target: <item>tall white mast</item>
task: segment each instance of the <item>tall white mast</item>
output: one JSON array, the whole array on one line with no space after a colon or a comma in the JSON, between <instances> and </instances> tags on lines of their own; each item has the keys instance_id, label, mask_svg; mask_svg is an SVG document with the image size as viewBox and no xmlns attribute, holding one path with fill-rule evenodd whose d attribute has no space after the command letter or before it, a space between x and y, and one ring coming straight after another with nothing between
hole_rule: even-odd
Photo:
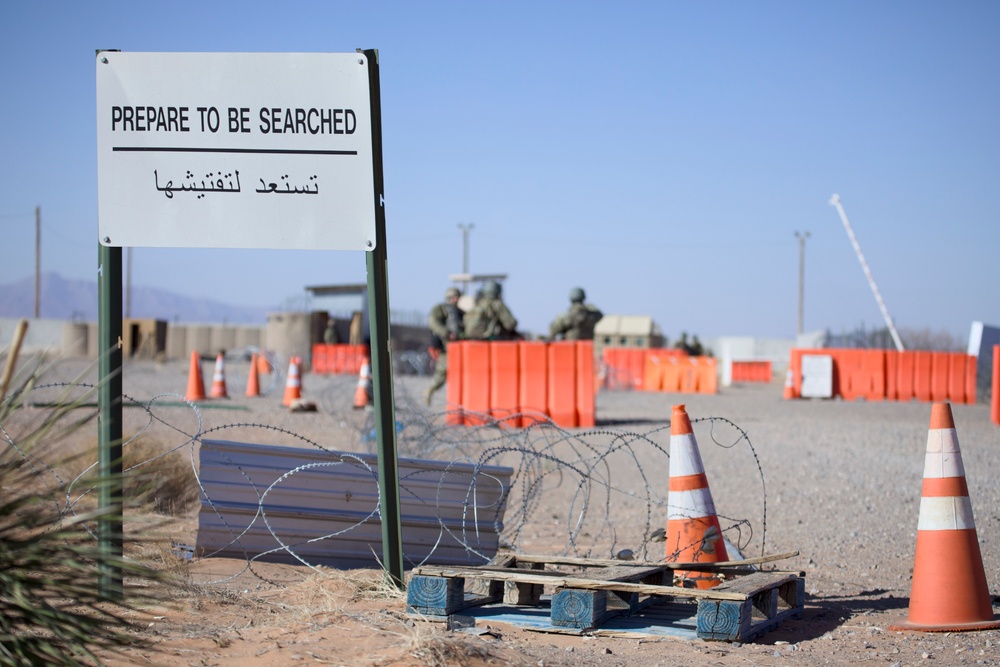
<instances>
[{"instance_id":1,"label":"tall white mast","mask_svg":"<svg viewBox=\"0 0 1000 667\"><path fill-rule=\"evenodd\" d=\"M839 195L834 194L829 201L830 205L834 206L837 210L847 233L856 253L864 273L873 293L896 347L899 352L905 351L903 345L894 325L891 317L885 305L872 275L840 201Z\"/></svg>"}]
</instances>

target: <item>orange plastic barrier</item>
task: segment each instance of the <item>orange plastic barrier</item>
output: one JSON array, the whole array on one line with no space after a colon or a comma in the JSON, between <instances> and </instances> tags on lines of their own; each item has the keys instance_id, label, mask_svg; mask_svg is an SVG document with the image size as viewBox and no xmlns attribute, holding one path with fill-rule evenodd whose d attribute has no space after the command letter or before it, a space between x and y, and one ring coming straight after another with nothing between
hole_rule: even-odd
<instances>
[{"instance_id":1,"label":"orange plastic barrier","mask_svg":"<svg viewBox=\"0 0 1000 667\"><path fill-rule=\"evenodd\" d=\"M646 355L642 380L642 389L645 391L660 391L663 384L664 364L669 362L657 355L652 353Z\"/></svg>"},{"instance_id":2,"label":"orange plastic barrier","mask_svg":"<svg viewBox=\"0 0 1000 667\"><path fill-rule=\"evenodd\" d=\"M631 383L631 389L637 390L642 389L643 381L643 375L645 368L645 360L647 349L634 348L628 349L626 353Z\"/></svg>"},{"instance_id":3,"label":"orange plastic barrier","mask_svg":"<svg viewBox=\"0 0 1000 667\"><path fill-rule=\"evenodd\" d=\"M967 377L966 370L966 366L968 362L968 356L961 353L953 353L948 355L948 399L953 403L966 403L966 383Z\"/></svg>"},{"instance_id":4,"label":"orange plastic barrier","mask_svg":"<svg viewBox=\"0 0 1000 667\"><path fill-rule=\"evenodd\" d=\"M698 386L698 357L690 357L680 362L680 393L696 393Z\"/></svg>"},{"instance_id":5,"label":"orange plastic barrier","mask_svg":"<svg viewBox=\"0 0 1000 667\"><path fill-rule=\"evenodd\" d=\"M572 340L549 343L548 352L548 413L552 420L559 426L565 428L577 427L579 423L576 402L576 344Z\"/></svg>"},{"instance_id":6,"label":"orange plastic barrier","mask_svg":"<svg viewBox=\"0 0 1000 667\"><path fill-rule=\"evenodd\" d=\"M706 394L718 394L718 388L717 361L714 357L699 357L699 362L700 374L698 382L698 392Z\"/></svg>"},{"instance_id":7,"label":"orange plastic barrier","mask_svg":"<svg viewBox=\"0 0 1000 667\"><path fill-rule=\"evenodd\" d=\"M822 354L833 358L833 395L849 400L862 398L869 401L890 400L907 401L913 399L929 402L950 401L954 403L975 402L975 370L976 358L960 353L935 352L837 349L808 350L792 349L789 364L797 394L801 391L801 361L803 354Z\"/></svg>"},{"instance_id":8,"label":"orange plastic barrier","mask_svg":"<svg viewBox=\"0 0 1000 667\"><path fill-rule=\"evenodd\" d=\"M459 342L449 343L448 366L446 380L446 401L447 407L446 424L450 426L458 426L464 424L464 413L462 406L464 379L464 366L463 362L464 356L463 343Z\"/></svg>"},{"instance_id":9,"label":"orange plastic barrier","mask_svg":"<svg viewBox=\"0 0 1000 667\"><path fill-rule=\"evenodd\" d=\"M500 426L520 426L520 418L513 420L507 419L520 411L519 396L519 383L518 342L495 342L490 345L490 413Z\"/></svg>"},{"instance_id":10,"label":"orange plastic barrier","mask_svg":"<svg viewBox=\"0 0 1000 667\"><path fill-rule=\"evenodd\" d=\"M885 353L885 385L886 391L885 396L887 400L895 401L898 400L898 378L899 352L886 350Z\"/></svg>"},{"instance_id":11,"label":"orange plastic barrier","mask_svg":"<svg viewBox=\"0 0 1000 667\"><path fill-rule=\"evenodd\" d=\"M519 343L519 404L522 413L520 425L525 427L542 420L533 415L539 414L548 415L548 343L536 341L524 341Z\"/></svg>"},{"instance_id":12,"label":"orange plastic barrier","mask_svg":"<svg viewBox=\"0 0 1000 667\"><path fill-rule=\"evenodd\" d=\"M360 371L364 359L368 353L365 345L335 344L315 343L312 348L312 372L318 374L344 374L357 375Z\"/></svg>"},{"instance_id":13,"label":"orange plastic barrier","mask_svg":"<svg viewBox=\"0 0 1000 667\"><path fill-rule=\"evenodd\" d=\"M916 397L915 388L916 366L916 352L910 351L896 352L898 359L897 386L897 400L902 401L909 401Z\"/></svg>"},{"instance_id":14,"label":"orange plastic barrier","mask_svg":"<svg viewBox=\"0 0 1000 667\"><path fill-rule=\"evenodd\" d=\"M931 401L932 392L931 387L932 358L930 352L915 352L914 377L914 395L917 400L928 402Z\"/></svg>"},{"instance_id":15,"label":"orange plastic barrier","mask_svg":"<svg viewBox=\"0 0 1000 667\"><path fill-rule=\"evenodd\" d=\"M931 375L930 380L931 396L931 400L935 402L947 401L949 386L949 357L947 353L931 352Z\"/></svg>"},{"instance_id":16,"label":"orange plastic barrier","mask_svg":"<svg viewBox=\"0 0 1000 667\"><path fill-rule=\"evenodd\" d=\"M731 367L731 381L734 383L752 383L756 382L765 383L771 382L772 378L772 365L770 361L747 360L737 361L733 360Z\"/></svg>"},{"instance_id":17,"label":"orange plastic barrier","mask_svg":"<svg viewBox=\"0 0 1000 667\"><path fill-rule=\"evenodd\" d=\"M677 357L667 357L663 365L662 372L661 392L680 392L681 384L681 364L685 361Z\"/></svg>"},{"instance_id":18,"label":"orange plastic barrier","mask_svg":"<svg viewBox=\"0 0 1000 667\"><path fill-rule=\"evenodd\" d=\"M660 348L653 348L645 351L644 371L641 384L643 390L652 391L694 393L718 393L717 367L716 359L709 357L691 357L679 350Z\"/></svg>"},{"instance_id":19,"label":"orange plastic barrier","mask_svg":"<svg viewBox=\"0 0 1000 667\"><path fill-rule=\"evenodd\" d=\"M330 372L328 368L328 361L327 354L329 346L323 343L315 343L312 348L311 370L315 374L326 374Z\"/></svg>"},{"instance_id":20,"label":"orange plastic barrier","mask_svg":"<svg viewBox=\"0 0 1000 667\"><path fill-rule=\"evenodd\" d=\"M483 341L465 341L461 343L462 358L462 399L461 404L466 412L463 416L465 425L481 425L487 422L484 416L490 414L491 403L490 398L490 347L491 343Z\"/></svg>"},{"instance_id":21,"label":"orange plastic barrier","mask_svg":"<svg viewBox=\"0 0 1000 667\"><path fill-rule=\"evenodd\" d=\"M603 351L603 358L606 372L605 377L605 387L612 390L625 390L633 388L632 370L628 362L628 348L620 348L606 347Z\"/></svg>"},{"instance_id":22,"label":"orange plastic barrier","mask_svg":"<svg viewBox=\"0 0 1000 667\"><path fill-rule=\"evenodd\" d=\"M578 421L578 426L585 428L593 428L596 423L595 405L596 387L596 381L594 365L593 341L577 341L576 346L576 401Z\"/></svg>"}]
</instances>

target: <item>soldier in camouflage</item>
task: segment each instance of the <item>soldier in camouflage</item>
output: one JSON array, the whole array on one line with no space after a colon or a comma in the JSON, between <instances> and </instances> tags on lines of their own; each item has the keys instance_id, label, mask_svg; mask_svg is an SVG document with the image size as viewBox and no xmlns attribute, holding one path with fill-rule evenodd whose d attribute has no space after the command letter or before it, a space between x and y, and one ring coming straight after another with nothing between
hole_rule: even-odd
<instances>
[{"instance_id":1,"label":"soldier in camouflage","mask_svg":"<svg viewBox=\"0 0 1000 667\"><path fill-rule=\"evenodd\" d=\"M447 375L447 350L449 342L461 339L464 335L464 312L457 306L460 295L459 290L450 286L445 293L445 300L432 308L428 318L428 325L433 334L432 349L437 351L434 376L430 385L424 394L425 402L429 407L433 394L446 383Z\"/></svg>"},{"instance_id":2,"label":"soldier in camouflage","mask_svg":"<svg viewBox=\"0 0 1000 667\"><path fill-rule=\"evenodd\" d=\"M495 280L489 280L484 285L482 291L483 296L467 314L465 320L467 338L479 340L512 340L519 337L516 331L517 321L514 317L501 298L501 287Z\"/></svg>"},{"instance_id":3,"label":"soldier in camouflage","mask_svg":"<svg viewBox=\"0 0 1000 667\"><path fill-rule=\"evenodd\" d=\"M561 337L565 340L594 340L594 329L598 321L603 318L603 314L598 308L585 302L585 294L583 288L575 287L570 292L569 298L571 303L570 308L564 313L558 316L550 325L550 337L553 341Z\"/></svg>"}]
</instances>

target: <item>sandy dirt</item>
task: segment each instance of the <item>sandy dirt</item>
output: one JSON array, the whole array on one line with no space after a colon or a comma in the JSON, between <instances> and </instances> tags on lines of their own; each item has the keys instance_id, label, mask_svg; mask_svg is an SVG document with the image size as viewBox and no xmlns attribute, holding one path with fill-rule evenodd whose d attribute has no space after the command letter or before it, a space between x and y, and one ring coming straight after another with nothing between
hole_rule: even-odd
<instances>
[{"instance_id":1,"label":"sandy dirt","mask_svg":"<svg viewBox=\"0 0 1000 667\"><path fill-rule=\"evenodd\" d=\"M182 576L169 601L136 617L150 646L107 658L110 664L212 665L250 667L297 664L368 665L783 665L816 664L955 665L1000 665L1000 631L921 633L890 631L889 625L907 616L930 406L924 403L816 401L782 401L780 384L722 388L716 396L601 391L597 398L598 427L583 434L583 441L609 450L622 439L630 440L629 457L607 457L610 486L639 489L639 493L589 496L591 528L574 534L566 527L580 500L580 482L568 474L546 485L516 538L521 552L554 556L567 553L606 558L627 547L646 559L662 559L662 544L648 540L649 532L666 521L662 506L668 479L669 417L672 404L687 404L723 527L739 526L727 535L747 556L799 552L773 567L805 573L806 597L804 614L745 644L671 637L595 637L534 632L505 624L479 622L474 629L456 630L406 614L405 595L385 585L379 569L349 571L207 558L172 564ZM139 409L126 410L126 431L140 431L188 456L187 435L219 429L222 437L271 444L314 442L333 449L372 451L370 414L350 409L355 379L304 376L302 397L315 401L317 412L293 414L281 406L281 379L271 383L269 397L245 398L239 363L229 374L231 398L195 415L174 396L161 397L154 426ZM986 575L996 613L1000 569L1000 428L990 424L988 405L954 405L954 412ZM409 439L439 423L444 407L443 390L428 409L418 400L429 378L404 375L395 379L397 414ZM124 391L141 403L162 392L184 392L187 363L149 364L127 366ZM175 518L169 540L193 545L197 529L197 503ZM463 455L484 445L482 432L462 443L461 428L449 435ZM504 435L515 450L539 444ZM555 445L562 461L573 455Z\"/></svg>"}]
</instances>

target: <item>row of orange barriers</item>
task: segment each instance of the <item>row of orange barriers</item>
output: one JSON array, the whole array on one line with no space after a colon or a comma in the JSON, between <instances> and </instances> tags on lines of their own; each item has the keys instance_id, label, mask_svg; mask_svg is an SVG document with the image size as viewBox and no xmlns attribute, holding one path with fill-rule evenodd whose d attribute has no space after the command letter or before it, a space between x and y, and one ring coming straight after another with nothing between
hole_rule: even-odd
<instances>
[{"instance_id":1,"label":"row of orange barriers","mask_svg":"<svg viewBox=\"0 0 1000 667\"><path fill-rule=\"evenodd\" d=\"M718 394L717 360L709 356L666 355L662 356L652 351L646 358L643 389L647 391L658 391L676 393L691 393Z\"/></svg>"},{"instance_id":2,"label":"row of orange barriers","mask_svg":"<svg viewBox=\"0 0 1000 667\"><path fill-rule=\"evenodd\" d=\"M832 396L852 400L862 398L872 401L888 400L907 401L914 399L929 402L950 401L954 403L976 403L976 369L977 357L961 353L918 351L835 349L792 349L790 359L790 368L792 375L792 398L800 397L802 384L802 357L807 354L833 357Z\"/></svg>"},{"instance_id":3,"label":"row of orange barriers","mask_svg":"<svg viewBox=\"0 0 1000 667\"><path fill-rule=\"evenodd\" d=\"M603 387L613 390L638 390L689 393L717 393L718 389L716 359L702 356L692 357L681 350L665 348L626 348L606 347L603 351Z\"/></svg>"},{"instance_id":4,"label":"row of orange barriers","mask_svg":"<svg viewBox=\"0 0 1000 667\"><path fill-rule=\"evenodd\" d=\"M315 343L312 348L311 371L317 374L346 374L357 375L360 371L363 361L368 355L367 347L362 345Z\"/></svg>"},{"instance_id":5,"label":"row of orange barriers","mask_svg":"<svg viewBox=\"0 0 1000 667\"><path fill-rule=\"evenodd\" d=\"M772 379L772 365L770 361L739 361L733 360L731 366L731 382L736 383L770 383Z\"/></svg>"},{"instance_id":6,"label":"row of orange barriers","mask_svg":"<svg viewBox=\"0 0 1000 667\"><path fill-rule=\"evenodd\" d=\"M591 427L595 426L595 404L596 384L592 341L555 342L529 341L459 341L448 344L447 400L449 407L447 423L453 425L481 425L494 418L502 426L520 427L529 426L545 415L562 428Z\"/></svg>"}]
</instances>

